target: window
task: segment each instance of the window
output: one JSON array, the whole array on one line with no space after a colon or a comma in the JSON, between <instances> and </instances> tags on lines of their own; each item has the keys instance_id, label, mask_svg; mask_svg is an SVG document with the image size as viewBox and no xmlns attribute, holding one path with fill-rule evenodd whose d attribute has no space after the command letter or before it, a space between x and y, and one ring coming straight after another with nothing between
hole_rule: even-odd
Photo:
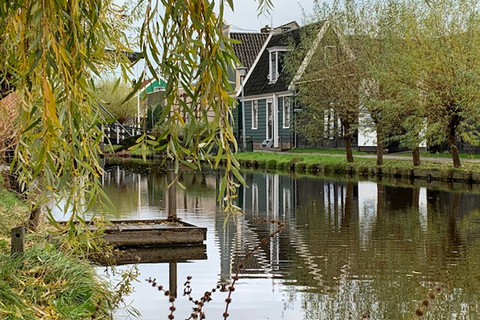
<instances>
[{"instance_id":1,"label":"window","mask_svg":"<svg viewBox=\"0 0 480 320\"><path fill-rule=\"evenodd\" d=\"M252 129L257 129L258 127L258 100L254 100L252 103Z\"/></svg>"},{"instance_id":2,"label":"window","mask_svg":"<svg viewBox=\"0 0 480 320\"><path fill-rule=\"evenodd\" d=\"M280 75L283 69L284 54L287 50L286 48L280 47L269 48L269 75L268 77L270 81L270 83L275 83Z\"/></svg>"},{"instance_id":3,"label":"window","mask_svg":"<svg viewBox=\"0 0 480 320\"><path fill-rule=\"evenodd\" d=\"M283 100L283 128L290 128L290 97L284 97Z\"/></svg>"},{"instance_id":4,"label":"window","mask_svg":"<svg viewBox=\"0 0 480 320\"><path fill-rule=\"evenodd\" d=\"M277 53L276 51L270 53L270 81L272 82L276 82L277 80L278 75L277 68Z\"/></svg>"}]
</instances>

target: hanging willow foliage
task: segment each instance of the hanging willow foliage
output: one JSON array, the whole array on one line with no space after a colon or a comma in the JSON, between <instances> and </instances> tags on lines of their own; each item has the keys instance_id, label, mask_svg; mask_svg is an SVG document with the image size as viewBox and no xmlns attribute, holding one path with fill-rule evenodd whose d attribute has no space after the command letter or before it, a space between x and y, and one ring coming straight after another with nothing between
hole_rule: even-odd
<instances>
[{"instance_id":1,"label":"hanging willow foliage","mask_svg":"<svg viewBox=\"0 0 480 320\"><path fill-rule=\"evenodd\" d=\"M168 155L175 160L175 168L177 172L179 163L192 167L200 166L201 162L210 160L209 154L215 151L216 157L213 161L214 166L218 166L220 160L225 156L226 170L220 188L219 197L224 196L226 213L236 209L231 200L235 198L236 180L244 182L238 170L239 166L233 155L237 146L230 121L231 117L230 109L235 100L229 96L230 88L227 68L234 68L237 60L233 53L230 41L223 31L223 22L224 4L220 5L218 16L214 12L214 2L206 0L187 0L183 1L167 0L155 1L149 0L147 6L147 16L141 31L142 51L151 72L156 73L152 66L158 63L161 73L167 80L166 92L167 100L166 107L159 122L163 124L159 140L168 141L157 149L166 149ZM155 144L145 135L142 145ZM177 93L181 90L185 93L184 98ZM164 13L160 14L159 8L164 9ZM179 128L183 134L179 135Z\"/></svg>"},{"instance_id":2,"label":"hanging willow foliage","mask_svg":"<svg viewBox=\"0 0 480 320\"><path fill-rule=\"evenodd\" d=\"M236 61L229 40L222 32L223 12L226 7L233 8L233 1L221 1L215 13L213 0L142 0L127 2L127 6L116 6L113 0L11 0L0 3L0 82L15 90L18 98L20 136L13 165L21 183L36 198L31 200L38 204L44 199L53 199L72 215L70 220L82 220L84 213L100 202L109 203L100 185L102 170L99 164L99 146L102 136L99 124L104 121L97 107L94 79L106 69L116 67L121 69L124 80L129 79L131 63L126 56L135 45L129 42L128 28L139 14L144 18L138 44L150 73L156 76L157 66L167 80L167 107L162 115L163 131L157 142L147 135L138 140L139 146L155 145L160 149L166 149L168 154L175 162L177 171L179 162L196 168L215 151L216 157L212 163L218 165L221 157L226 157L226 173L220 188L226 200L225 211L233 210L232 200L235 196L234 176L242 182L233 154L237 146L229 120L233 100L228 94L229 89L227 68ZM180 87L188 96L188 104L177 95ZM261 8L270 8L270 1L259 1ZM131 96L135 95L145 74L138 81ZM73 236L75 227L71 222L70 227ZM184 119L183 114L189 114L189 120ZM167 145L160 145L158 141L166 141Z\"/></svg>"}]
</instances>

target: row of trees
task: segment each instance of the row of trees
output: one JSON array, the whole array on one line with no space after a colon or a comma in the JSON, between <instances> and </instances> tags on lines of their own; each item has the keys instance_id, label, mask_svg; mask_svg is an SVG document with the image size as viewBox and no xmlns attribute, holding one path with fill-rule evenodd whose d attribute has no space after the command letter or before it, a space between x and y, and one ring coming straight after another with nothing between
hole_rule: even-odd
<instances>
[{"instance_id":1,"label":"row of trees","mask_svg":"<svg viewBox=\"0 0 480 320\"><path fill-rule=\"evenodd\" d=\"M458 140L478 145L478 125L480 118L480 4L475 0L443 0L429 1L407 0L366 0L362 1L340 0L330 5L317 3L314 18L319 21L330 21L332 25L324 40L324 50L317 50L310 63L308 71L297 85L300 103L306 108L299 119L304 123L298 127L300 131L323 124L325 111L333 111L341 124L346 146L348 161L354 161L351 152L351 139L366 115L371 119L377 138L377 162L381 166L384 144L395 140L405 147L413 149L413 165L420 165L419 143L426 141L431 145L448 143L455 168L461 166L458 149ZM310 48L316 32L304 37L300 48ZM298 59L289 59L291 70L298 70ZM312 139L317 133L305 130L303 134Z\"/></svg>"}]
</instances>

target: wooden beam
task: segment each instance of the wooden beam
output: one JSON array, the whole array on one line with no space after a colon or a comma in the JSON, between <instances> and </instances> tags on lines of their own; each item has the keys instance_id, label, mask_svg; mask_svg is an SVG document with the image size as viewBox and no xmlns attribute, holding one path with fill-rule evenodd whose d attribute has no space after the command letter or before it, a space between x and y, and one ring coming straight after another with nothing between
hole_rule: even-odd
<instances>
[{"instance_id":1,"label":"wooden beam","mask_svg":"<svg viewBox=\"0 0 480 320\"><path fill-rule=\"evenodd\" d=\"M168 166L170 167L167 174L168 194L168 220L176 220L177 218L177 211L176 186L175 173L173 167L173 163Z\"/></svg>"},{"instance_id":2,"label":"wooden beam","mask_svg":"<svg viewBox=\"0 0 480 320\"><path fill-rule=\"evenodd\" d=\"M170 262L169 265L169 285L170 297L177 297L177 263L175 262Z\"/></svg>"}]
</instances>

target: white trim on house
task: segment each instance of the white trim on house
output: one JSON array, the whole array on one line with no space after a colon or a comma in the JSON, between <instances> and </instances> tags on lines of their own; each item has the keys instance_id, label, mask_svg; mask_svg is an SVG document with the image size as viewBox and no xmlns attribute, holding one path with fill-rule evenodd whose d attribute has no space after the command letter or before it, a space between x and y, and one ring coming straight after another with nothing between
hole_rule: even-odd
<instances>
[{"instance_id":1,"label":"white trim on house","mask_svg":"<svg viewBox=\"0 0 480 320\"><path fill-rule=\"evenodd\" d=\"M273 99L273 93L267 93L269 94L254 95L246 97L245 97L244 101L261 100L269 99ZM282 91L284 92L276 93L275 93L276 95L281 97L284 96L293 96L292 92L288 91Z\"/></svg>"},{"instance_id":2,"label":"white trim on house","mask_svg":"<svg viewBox=\"0 0 480 320\"><path fill-rule=\"evenodd\" d=\"M319 45L330 25L330 21L326 20L323 25L321 29L319 31L316 38L307 54L303 60L301 65L288 87L289 91L294 91L295 89L295 85L301 78L311 60Z\"/></svg>"},{"instance_id":3,"label":"white trim on house","mask_svg":"<svg viewBox=\"0 0 480 320\"><path fill-rule=\"evenodd\" d=\"M251 104L251 130L257 130L258 128L258 100L253 100ZM254 112L254 106L256 106L256 112ZM255 121L256 122L256 126L255 123ZM256 121L255 120L256 118Z\"/></svg>"},{"instance_id":4,"label":"white trim on house","mask_svg":"<svg viewBox=\"0 0 480 320\"><path fill-rule=\"evenodd\" d=\"M243 87L244 87L253 71L258 63L260 59L261 56L265 50L274 33L272 32L271 32L265 41L254 62L248 71L248 72L243 82ZM237 98L241 95L241 91L242 89L240 88L235 95L235 98Z\"/></svg>"},{"instance_id":5,"label":"white trim on house","mask_svg":"<svg viewBox=\"0 0 480 320\"><path fill-rule=\"evenodd\" d=\"M332 25L333 30L337 37L338 37L341 47L345 52L347 55L349 59L353 60L356 58L352 50L348 44L347 43L343 34L339 32L336 26L337 25Z\"/></svg>"},{"instance_id":6,"label":"white trim on house","mask_svg":"<svg viewBox=\"0 0 480 320\"><path fill-rule=\"evenodd\" d=\"M279 133L279 128L278 109L278 96L275 94L273 94L273 126L273 142L274 142L273 146L274 148L278 148Z\"/></svg>"},{"instance_id":7,"label":"white trim on house","mask_svg":"<svg viewBox=\"0 0 480 320\"><path fill-rule=\"evenodd\" d=\"M269 123L269 119L271 116L272 124L272 130L273 128L273 98L271 97L267 99L266 100L266 123L266 128L265 135L266 133L265 139L269 139L269 135L270 137L271 135L273 140L273 132L270 132ZM271 110L272 116L269 112L269 102L271 105Z\"/></svg>"}]
</instances>

